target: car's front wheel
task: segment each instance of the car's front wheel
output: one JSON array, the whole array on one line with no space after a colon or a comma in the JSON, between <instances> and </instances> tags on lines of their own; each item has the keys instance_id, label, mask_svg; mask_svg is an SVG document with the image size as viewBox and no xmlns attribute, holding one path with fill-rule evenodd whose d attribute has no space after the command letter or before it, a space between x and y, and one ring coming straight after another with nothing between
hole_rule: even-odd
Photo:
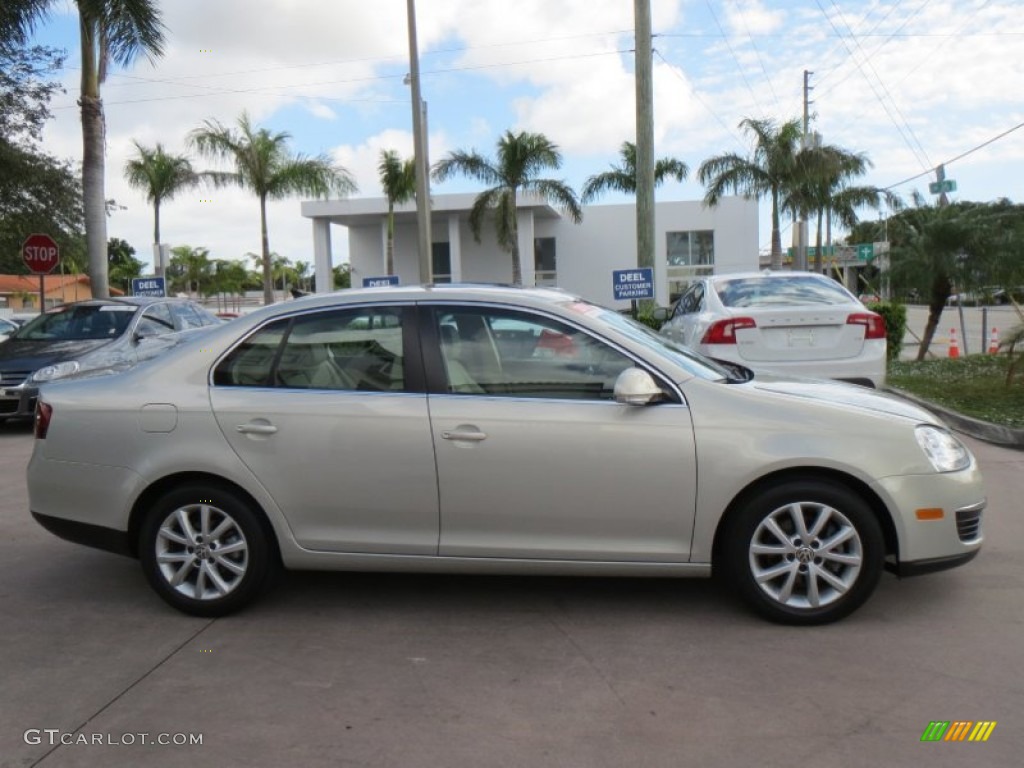
<instances>
[{"instance_id":1,"label":"car's front wheel","mask_svg":"<svg viewBox=\"0 0 1024 768\"><path fill-rule=\"evenodd\" d=\"M884 540L878 520L863 499L844 487L820 481L794 481L775 486L749 500L730 521L723 547L728 575L745 601L760 614L776 622L792 624L823 624L843 618L864 603L873 591L881 574L884 557Z\"/></svg>"},{"instance_id":2,"label":"car's front wheel","mask_svg":"<svg viewBox=\"0 0 1024 768\"><path fill-rule=\"evenodd\" d=\"M175 489L159 499L141 526L139 545L140 560L149 583L167 603L189 614L208 617L222 616L240 609L258 595L273 574L277 560L270 549L270 543L259 518L246 501L233 491L215 485L195 484Z\"/></svg>"}]
</instances>

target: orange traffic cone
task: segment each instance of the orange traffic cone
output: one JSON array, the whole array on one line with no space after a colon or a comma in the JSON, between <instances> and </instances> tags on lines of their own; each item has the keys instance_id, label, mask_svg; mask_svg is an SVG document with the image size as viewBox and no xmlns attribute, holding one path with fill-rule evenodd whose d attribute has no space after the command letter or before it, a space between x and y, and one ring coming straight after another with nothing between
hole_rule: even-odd
<instances>
[{"instance_id":1,"label":"orange traffic cone","mask_svg":"<svg viewBox=\"0 0 1024 768\"><path fill-rule=\"evenodd\" d=\"M988 351L989 354L998 354L999 350L999 338L997 329L993 326L990 336L990 343Z\"/></svg>"},{"instance_id":2,"label":"orange traffic cone","mask_svg":"<svg viewBox=\"0 0 1024 768\"><path fill-rule=\"evenodd\" d=\"M948 358L958 358L960 355L959 349L957 341L955 327L950 330L950 335L948 351Z\"/></svg>"}]
</instances>

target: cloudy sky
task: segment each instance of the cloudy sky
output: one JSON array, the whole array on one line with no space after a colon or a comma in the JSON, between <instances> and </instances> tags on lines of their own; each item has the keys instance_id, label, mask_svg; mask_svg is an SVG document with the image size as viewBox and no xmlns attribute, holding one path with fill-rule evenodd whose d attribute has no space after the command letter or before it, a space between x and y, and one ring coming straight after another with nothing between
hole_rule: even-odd
<instances>
[{"instance_id":1,"label":"cloudy sky","mask_svg":"<svg viewBox=\"0 0 1024 768\"><path fill-rule=\"evenodd\" d=\"M867 153L875 166L863 182L888 187L954 159L1024 122L1024 23L1019 0L653 0L656 154L682 158L694 171L707 156L750 149L737 125L744 117L787 119L801 115L803 70L811 70L813 126L828 142ZM143 259L151 258L152 212L141 193L126 186L121 173L135 141L184 153L188 132L210 118L231 124L245 110L259 126L290 133L295 152L330 155L356 175L361 196L380 196L376 165L382 147L412 155L406 12L404 0L175 0L161 3L167 32L165 56L112 72L103 90L107 120L107 195L125 207L109 219L109 234L130 241ZM416 0L423 97L429 103L430 157L435 160L452 149L476 149L489 155L505 129L544 132L565 154L561 176L575 187L616 160L620 142L634 138L632 2L623 0ZM161 210L162 238L172 245L206 246L215 258L241 258L260 249L257 199L239 190L199 190L164 205ZM959 184L954 200L1024 199L1024 134L1024 127L948 165L945 172ZM37 29L36 41L68 49L64 96L55 97L46 142L51 153L80 158L80 128L76 97L79 53L75 5L57 3L49 20ZM294 260L312 261L311 225L300 214L298 199L270 206L271 249ZM704 192L696 180L659 187L659 200L699 199ZM894 187L898 194L926 193L931 174ZM454 180L432 192L475 192L472 181ZM345 259L346 238L334 236L335 262ZM762 205L761 245L768 246L767 205Z\"/></svg>"}]
</instances>

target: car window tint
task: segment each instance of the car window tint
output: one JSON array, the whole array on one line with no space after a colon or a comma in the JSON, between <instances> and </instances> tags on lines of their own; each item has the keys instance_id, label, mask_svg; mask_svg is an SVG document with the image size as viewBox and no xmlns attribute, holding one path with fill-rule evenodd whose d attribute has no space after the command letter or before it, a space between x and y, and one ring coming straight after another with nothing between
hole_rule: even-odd
<instances>
[{"instance_id":1,"label":"car window tint","mask_svg":"<svg viewBox=\"0 0 1024 768\"><path fill-rule=\"evenodd\" d=\"M715 280L714 288L723 304L728 307L747 307L783 305L820 304L827 305L844 304L856 301L841 285L829 278L806 275L785 276L781 275L767 275L762 276L739 278L726 278Z\"/></svg>"},{"instance_id":2,"label":"car window tint","mask_svg":"<svg viewBox=\"0 0 1024 768\"><path fill-rule=\"evenodd\" d=\"M405 386L403 355L402 308L363 308L306 315L295 319L276 367L275 385L291 388L371 391L402 391Z\"/></svg>"},{"instance_id":3,"label":"car window tint","mask_svg":"<svg viewBox=\"0 0 1024 768\"><path fill-rule=\"evenodd\" d=\"M619 373L635 364L630 358L584 332L549 318L515 311L465 308L452 310L439 309L435 314L446 378L446 389L449 393L515 397L602 400L614 399L614 385Z\"/></svg>"},{"instance_id":4,"label":"car window tint","mask_svg":"<svg viewBox=\"0 0 1024 768\"><path fill-rule=\"evenodd\" d=\"M273 364L278 350L287 330L290 320L286 318L265 326L248 337L232 350L218 365L214 372L214 384L221 386L241 386L264 387L271 386Z\"/></svg>"}]
</instances>

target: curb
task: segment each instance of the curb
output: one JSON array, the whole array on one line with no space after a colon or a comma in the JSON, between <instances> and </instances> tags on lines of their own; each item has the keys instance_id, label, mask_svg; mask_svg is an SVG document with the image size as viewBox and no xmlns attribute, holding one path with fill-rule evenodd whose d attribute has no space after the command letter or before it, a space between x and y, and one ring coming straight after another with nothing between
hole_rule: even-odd
<instances>
[{"instance_id":1,"label":"curb","mask_svg":"<svg viewBox=\"0 0 1024 768\"><path fill-rule=\"evenodd\" d=\"M984 441L1006 447L1024 450L1024 429L1007 427L966 416L893 387L887 386L883 390L899 396L924 408L940 417L955 430Z\"/></svg>"}]
</instances>

